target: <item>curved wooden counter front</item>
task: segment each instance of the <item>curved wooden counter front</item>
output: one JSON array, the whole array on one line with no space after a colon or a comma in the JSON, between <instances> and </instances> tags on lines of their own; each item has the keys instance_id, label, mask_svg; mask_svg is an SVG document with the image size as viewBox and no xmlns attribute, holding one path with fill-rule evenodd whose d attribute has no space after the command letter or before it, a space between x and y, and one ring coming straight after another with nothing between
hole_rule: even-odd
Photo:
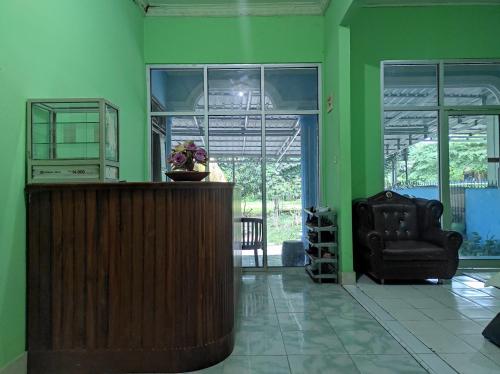
<instances>
[{"instance_id":1,"label":"curved wooden counter front","mask_svg":"<svg viewBox=\"0 0 500 374\"><path fill-rule=\"evenodd\" d=\"M148 373L188 371L207 367L221 361L232 352L234 341L233 184L224 183L198 183L144 183L33 185L26 187L29 196L28 311L28 364L30 373Z\"/></svg>"}]
</instances>

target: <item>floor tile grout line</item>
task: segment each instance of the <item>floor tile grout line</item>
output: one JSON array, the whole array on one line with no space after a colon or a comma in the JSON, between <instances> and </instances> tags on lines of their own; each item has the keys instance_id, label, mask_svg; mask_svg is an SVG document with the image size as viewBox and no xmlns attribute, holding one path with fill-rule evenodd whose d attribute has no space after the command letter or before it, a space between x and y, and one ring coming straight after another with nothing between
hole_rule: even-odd
<instances>
[{"instance_id":1,"label":"floor tile grout line","mask_svg":"<svg viewBox=\"0 0 500 374\"><path fill-rule=\"evenodd\" d=\"M373 296L360 287L356 288L352 286L354 290L350 290L346 287L341 288L343 292L351 298L372 316L382 328L389 333L404 350L420 367L432 373L436 373L436 367L445 368L450 372L458 373L452 366L437 353L433 351L396 318L392 317L386 308ZM285 279L275 282L268 278L257 287L263 286L272 301L273 308L269 314L275 315L278 322L277 327L280 331L280 335L284 348L284 354L275 356L287 356L288 372L292 373L292 362L290 358L301 354L289 354L286 348L284 334L287 329L283 330L278 317L277 300L284 300L288 303L281 313L290 314L299 313L309 315L307 308L301 309L301 305L290 304L294 299L295 294L304 296L308 296L316 302L316 298L323 298L322 292L316 293L315 287L305 287L301 291L295 281L299 281L292 276L292 287L288 290L284 287ZM450 288L442 288L446 293L471 302L470 306L477 306L487 310L488 308L475 302L467 296L460 295L460 290L456 293ZM459 338L474 349L475 354L480 352L480 356L494 363L497 362L481 351L454 332L446 329L450 333ZM350 354L345 347L344 343L339 339L341 346L346 353L341 354L349 356L354 365L358 368L353 358L357 356L378 356L382 354ZM432 295L424 293L425 297L439 301L436 294ZM338 339L337 332L331 323L327 320L329 326ZM390 320L397 323L391 324L382 317L387 315ZM320 307L319 311L324 318L326 313ZM466 320L474 321L473 318L463 315ZM430 320L438 323L440 322L429 315ZM485 292L485 297L497 298ZM454 308L451 306L443 304L443 308ZM417 342L422 343L422 350L418 347ZM411 309L420 310L412 305ZM465 285L464 289L473 287ZM303 282L308 278L299 280ZM256 355L244 355L251 357ZM299 327L298 331L303 331ZM303 301L307 301L305 297Z\"/></svg>"},{"instance_id":2,"label":"floor tile grout line","mask_svg":"<svg viewBox=\"0 0 500 374\"><path fill-rule=\"evenodd\" d=\"M338 336L334 328L331 324L326 317L325 313L320 308L318 312L322 314L322 317L326 320L328 324L331 328L333 333L340 343L345 353L341 354L344 355L348 356L352 363L354 367L358 372L359 373L361 373L356 363L353 359L351 354L349 353L341 339ZM289 355L284 342L283 332L281 328L281 325L279 325L286 354L287 359L289 366L290 373L294 373L292 371L290 360L289 357L294 355ZM275 299L275 298L273 294L272 293L273 303ZM304 310L303 314L307 314L305 310ZM275 305L276 314L277 312L278 314L276 307ZM288 313L294 313L289 311Z\"/></svg>"},{"instance_id":3,"label":"floor tile grout line","mask_svg":"<svg viewBox=\"0 0 500 374\"><path fill-rule=\"evenodd\" d=\"M372 298L368 295L360 288L356 286L344 286L344 289L352 295L365 310L388 332L424 369L433 373L438 373L424 361L420 358L416 352L415 352L386 324L384 320L380 319L378 315L371 310L370 310L369 306L364 305L362 301L352 292L351 287L355 288L364 294L364 296L370 299L377 305L385 311L385 309L381 306ZM433 355L444 364L450 368L454 373L459 373L437 354L433 351L424 343L416 336L403 325L401 325L405 330L419 341L432 352L427 354Z\"/></svg>"},{"instance_id":4,"label":"floor tile grout line","mask_svg":"<svg viewBox=\"0 0 500 374\"><path fill-rule=\"evenodd\" d=\"M274 310L275 314L278 321L278 327L281 338L282 343L288 365L289 373L292 374L292 370L291 365L285 343L283 335L283 331L282 331L280 322L278 316L278 314L275 302L275 298L268 283L267 284L268 289L271 294L272 302L273 300Z\"/></svg>"},{"instance_id":5,"label":"floor tile grout line","mask_svg":"<svg viewBox=\"0 0 500 374\"><path fill-rule=\"evenodd\" d=\"M428 365L425 361L402 342L397 336L393 334L391 329L385 324L383 319L381 320L374 310L372 310L361 301L351 292L345 287L341 290L372 316L396 341L413 360L421 367L425 370L433 372L432 367ZM271 313L276 316L278 323L278 327L280 331L280 335L283 343L290 373L292 372L292 364L290 361L290 357L295 355L288 354L284 341L283 331L278 318L278 311L276 305L276 299L284 299L290 301L294 299L287 297L286 293L282 295L277 292L272 293L271 289L272 283L267 281L264 282L266 290L265 294L270 295L272 300L274 309ZM344 343L339 339L341 345L346 353L343 353L343 355L349 356L356 369L359 370L353 357L360 356L378 356L382 354L350 354L345 347ZM376 301L369 296L362 290L359 289L361 295L370 300L382 311L387 313L384 308L379 305ZM442 362L446 367L450 366L438 356L429 351L431 353L422 353L429 355L431 354ZM308 314L305 310L303 311L287 310L282 313L301 313ZM327 320L328 324L337 338L339 337L333 325ZM325 317L325 313L320 307L319 311L323 317ZM450 371L457 373L454 369L450 368ZM253 355L241 355L249 357ZM401 354L394 354L395 357ZM414 336L411 332L407 332L413 336ZM276 355L280 357L284 355ZM415 339L419 340L416 336Z\"/></svg>"},{"instance_id":6,"label":"floor tile grout line","mask_svg":"<svg viewBox=\"0 0 500 374\"><path fill-rule=\"evenodd\" d=\"M361 373L358 367L352 357L347 350L344 344L340 338L338 336L335 330L331 324L326 317L324 313L320 308L319 311L326 320L328 324L332 329L332 333L333 332L340 343L344 351L346 352L345 355L349 357L352 363L358 372ZM278 324L284 347L289 368L290 373L292 374L292 369L290 361L290 356L291 356L288 352L285 344L285 340L283 334L283 330L281 329L281 325L278 317ZM271 290L270 289L272 299L274 304L276 316L278 313L275 302L275 297ZM305 311L304 309L304 314L308 314ZM289 311L289 313L293 313L291 312Z\"/></svg>"},{"instance_id":7,"label":"floor tile grout line","mask_svg":"<svg viewBox=\"0 0 500 374\"><path fill-rule=\"evenodd\" d=\"M489 360L493 362L499 366L500 366L500 363L498 363L487 355L487 354L479 350L475 350L475 353L479 353L480 354ZM462 339L458 336L457 337L459 338L472 348L475 349L475 347L468 343L466 340ZM473 334L461 334L464 335L475 335Z\"/></svg>"},{"instance_id":8,"label":"floor tile grout line","mask_svg":"<svg viewBox=\"0 0 500 374\"><path fill-rule=\"evenodd\" d=\"M479 353L483 357L490 361L494 364L497 364L496 360L492 359L487 353L478 350L466 340L462 338L463 335L467 336L472 334L458 334L455 332L450 330L445 327L448 332L462 341L467 345L474 349L475 353ZM452 288L448 287L444 287L444 289L455 297L466 300L472 303L474 307L480 307L487 310L491 308L489 308L479 304L474 300L473 296L467 296L463 295L458 292L454 292ZM466 320L477 323L473 318L466 315L459 311L457 312L464 317L458 321ZM462 283L465 287L458 289L462 290L464 289L479 290L479 289L466 284L458 280L454 280L458 283ZM378 304L381 308L386 309L372 297L366 294L363 289L360 288L361 291L376 304ZM427 316L434 322L444 326L441 322L445 322L435 319L431 316ZM481 297L491 297L493 300L498 298L493 295L488 294L484 292L485 296L478 296ZM441 357L441 353L433 352L433 354L438 356L442 362L448 363ZM421 340L417 337L402 324L398 321L406 330L418 340ZM443 307L453 309L450 306L443 304ZM440 300L432 296L430 297L438 301ZM419 289L414 286L411 286L415 289ZM494 309L493 312L497 312ZM417 354L419 358L420 354ZM446 366L450 366L449 364Z\"/></svg>"},{"instance_id":9,"label":"floor tile grout line","mask_svg":"<svg viewBox=\"0 0 500 374\"><path fill-rule=\"evenodd\" d=\"M328 319L327 317L326 319L328 323L332 329L335 335L339 341L341 345L344 350L349 356L351 360L355 366L358 371L361 372L356 364L356 363L352 358L352 356L350 352L347 349L344 343L340 338L337 333L334 326L332 325ZM326 317L326 314L322 311L321 311L325 317Z\"/></svg>"},{"instance_id":10,"label":"floor tile grout line","mask_svg":"<svg viewBox=\"0 0 500 374\"><path fill-rule=\"evenodd\" d=\"M436 372L426 364L423 360L419 358L415 352L405 344L401 340L387 325L384 320L380 319L369 307L365 305L354 295L352 295L365 310L385 329L402 347L403 349L407 351L409 355L415 359L419 364L422 367L427 371ZM369 298L381 308L384 309L378 303L365 293L361 290L365 296ZM351 293L349 289L346 288L347 292Z\"/></svg>"}]
</instances>

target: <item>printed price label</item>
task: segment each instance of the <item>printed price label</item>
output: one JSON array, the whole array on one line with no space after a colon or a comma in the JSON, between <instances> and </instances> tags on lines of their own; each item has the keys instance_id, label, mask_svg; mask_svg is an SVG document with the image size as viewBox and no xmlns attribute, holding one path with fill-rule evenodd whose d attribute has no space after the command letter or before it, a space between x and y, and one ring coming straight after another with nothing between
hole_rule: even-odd
<instances>
[{"instance_id":1,"label":"printed price label","mask_svg":"<svg viewBox=\"0 0 500 374\"><path fill-rule=\"evenodd\" d=\"M95 165L72 165L50 166L42 166L38 165L32 167L32 176L34 182L41 181L82 179L99 179L99 166Z\"/></svg>"}]
</instances>

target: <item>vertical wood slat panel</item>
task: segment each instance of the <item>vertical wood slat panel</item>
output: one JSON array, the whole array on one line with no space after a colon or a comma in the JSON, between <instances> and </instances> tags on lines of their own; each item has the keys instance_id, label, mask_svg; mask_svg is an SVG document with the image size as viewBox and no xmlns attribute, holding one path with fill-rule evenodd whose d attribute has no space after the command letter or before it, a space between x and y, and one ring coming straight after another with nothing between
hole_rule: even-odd
<instances>
[{"instance_id":1,"label":"vertical wood slat panel","mask_svg":"<svg viewBox=\"0 0 500 374\"><path fill-rule=\"evenodd\" d=\"M82 191L75 191L74 194L74 279L74 321L73 319L74 331L73 348L81 348L85 347L85 324L86 292L85 286L86 282L86 259L85 255L86 243L86 214L85 193Z\"/></svg>"},{"instance_id":2,"label":"vertical wood slat panel","mask_svg":"<svg viewBox=\"0 0 500 374\"><path fill-rule=\"evenodd\" d=\"M44 192L38 197L40 201L40 220L39 229L40 231L38 235L40 239L40 281L39 285L40 289L39 299L40 319L41 326L40 328L41 348L48 349L52 347L52 327L53 323L52 308L52 295L53 291L52 284L52 258L53 254L52 237L52 229L51 192Z\"/></svg>"},{"instance_id":3,"label":"vertical wood slat panel","mask_svg":"<svg viewBox=\"0 0 500 374\"><path fill-rule=\"evenodd\" d=\"M132 319L131 324L133 333L131 337L131 347L135 348L142 347L143 305L143 297L144 283L143 273L144 263L143 230L143 191L133 191L132 194L132 271Z\"/></svg>"},{"instance_id":4,"label":"vertical wood slat panel","mask_svg":"<svg viewBox=\"0 0 500 374\"><path fill-rule=\"evenodd\" d=\"M62 199L62 193L58 191L52 192L52 248L53 252L52 261L52 293L51 297L52 305L52 337L53 349L58 350L62 348L62 323L63 279L62 275L63 269L63 261L62 232L63 226Z\"/></svg>"},{"instance_id":5,"label":"vertical wood slat panel","mask_svg":"<svg viewBox=\"0 0 500 374\"><path fill-rule=\"evenodd\" d=\"M179 250L176 245L180 239L178 230L173 230L174 222L180 218L179 215L172 212L182 212L182 202L179 196L176 196L175 200L169 193L169 201L171 208L169 211L167 224L168 232L168 238L170 246L167 255L167 287L168 291L167 296L167 315L172 316L172 318L166 321L167 323L167 346L175 346L179 332L183 328L182 323L183 317L180 315L184 314L184 318L186 318L185 311L176 307L174 300L178 299L182 294L187 295L187 286L182 290L179 288L168 286L176 282L175 269ZM187 242L183 243L187 248Z\"/></svg>"},{"instance_id":6,"label":"vertical wood slat panel","mask_svg":"<svg viewBox=\"0 0 500 374\"><path fill-rule=\"evenodd\" d=\"M224 321L226 322L224 332L229 335L235 325L235 307L234 309L235 302L233 288L235 283L234 274L234 255L231 256L224 256L227 262L225 271L226 273L226 286L225 288L227 297L226 314L229 317ZM233 221L233 208L232 204L228 205L224 205L224 211L223 215L226 219L226 224L225 237L223 237L223 242L226 243L227 247L225 251L233 253L233 244L235 235ZM233 189L224 190L222 197L223 201L233 201ZM233 285L233 287L227 287L227 285Z\"/></svg>"},{"instance_id":7,"label":"vertical wood slat panel","mask_svg":"<svg viewBox=\"0 0 500 374\"><path fill-rule=\"evenodd\" d=\"M120 366L125 361L129 363L127 356L142 357L139 361L143 367L153 367L148 357L155 357L157 365L179 369L165 369L160 371L186 371L187 365L198 365L209 357L197 354L186 360L190 351L199 352L220 341L226 346L232 343L231 335L234 328L232 242L232 207L227 202L228 194L215 188L200 188L196 185L181 188L115 189L103 185L95 188L64 186L45 193L37 193L38 202L30 205L30 230L50 233L42 237L39 233L29 231L30 269L38 263L39 269L50 276L43 278L30 271L29 278L30 287L37 282L40 288L34 302L30 288L29 308L39 306L39 316L28 315L30 325L39 319L37 336L44 351L57 350L58 355L47 355L47 361L73 355L121 355L122 359L108 361ZM29 336L30 357L40 357L42 351L32 352L37 347ZM77 358L73 360L60 360L59 365L84 362ZM71 368L67 371L55 369L51 374L74 373ZM39 224L34 225L33 210L37 210ZM43 306L44 291L50 301ZM37 244L40 258L33 251ZM95 365L106 365L106 361L98 361ZM105 369L98 372L111 372ZM48 219L43 218L44 211Z\"/></svg>"},{"instance_id":8,"label":"vertical wood slat panel","mask_svg":"<svg viewBox=\"0 0 500 374\"><path fill-rule=\"evenodd\" d=\"M97 216L97 192L94 190L85 191L86 201L86 288L86 307L85 311L86 317L86 344L88 349L97 349L97 310L98 306L97 297Z\"/></svg>"},{"instance_id":9,"label":"vertical wood slat panel","mask_svg":"<svg viewBox=\"0 0 500 374\"><path fill-rule=\"evenodd\" d=\"M174 247L175 237L174 222L177 216L173 213L178 211L178 207L169 190L165 192L166 199L165 206L171 208L166 210L165 215L165 228L166 256L165 279L165 309L166 315L171 316L171 318L165 319L165 328L164 332L166 341L165 345L166 347L175 346L177 331L177 317L174 302L178 296L179 288L170 286L176 282L176 267L174 255L175 254Z\"/></svg>"},{"instance_id":10,"label":"vertical wood slat panel","mask_svg":"<svg viewBox=\"0 0 500 374\"><path fill-rule=\"evenodd\" d=\"M194 288L193 289L193 299L194 303L198 304L202 302L205 294L204 289L207 286L203 284L201 277L202 278L204 272L202 268L202 260L205 249L203 245L203 239L205 232L205 227L201 222L201 216L200 211L203 210L202 205L204 202L204 198L206 195L206 191L202 191L195 199L195 212L190 212L189 217L191 221L191 227L200 230L200 235L192 235L193 239L193 246L196 250L192 259L191 260L195 263L194 274L192 275ZM200 308L192 308L193 312L193 318L196 326L193 340L196 345L199 345L203 343L203 335L202 335L204 323L206 323L203 319L203 314Z\"/></svg>"},{"instance_id":11,"label":"vertical wood slat panel","mask_svg":"<svg viewBox=\"0 0 500 374\"><path fill-rule=\"evenodd\" d=\"M187 270L185 266L186 261L182 261L183 258L182 253L182 247L179 243L184 239L184 243L185 248L190 248L189 238L182 238L182 231L174 229L176 221L182 221L184 226L189 225L184 220L183 210L184 204L182 191L174 193L170 191L170 202L171 210L169 220L170 227L169 231L170 245L168 253L169 261L167 274L169 278L168 284L174 284L178 282L176 274L178 272L186 273ZM184 323L189 317L184 304L180 306L175 305L175 301L181 297L186 299L186 303L191 303L188 286L191 281L180 287L169 287L167 306L167 314L173 317L167 333L169 338L168 346L176 346L181 338L184 330Z\"/></svg>"},{"instance_id":12,"label":"vertical wood slat panel","mask_svg":"<svg viewBox=\"0 0 500 374\"><path fill-rule=\"evenodd\" d=\"M221 242L221 246L220 250L216 252L216 256L212 260L214 271L214 276L217 280L218 285L220 286L219 297L214 304L217 305L217 313L220 315L225 315L225 318L218 323L216 333L221 334L226 332L224 328L227 322L227 306L222 303L228 302L227 293L228 289L226 285L227 275L223 272L227 264L225 256L221 256L228 243L223 242L228 230L228 224L227 217L221 214L223 210L224 204L219 204L214 211L216 218L222 224L217 226L215 231L213 234L213 238L218 237ZM219 200L221 197L222 191L214 191L215 196L216 194L215 200Z\"/></svg>"},{"instance_id":13,"label":"vertical wood slat panel","mask_svg":"<svg viewBox=\"0 0 500 374\"><path fill-rule=\"evenodd\" d=\"M109 285L108 289L109 305L109 314L108 318L109 332L107 345L110 347L118 346L121 340L120 321L120 297L121 293L120 278L120 269L121 265L120 261L119 244L119 202L119 192L110 190L108 204L109 215L109 223L108 227L109 239Z\"/></svg>"},{"instance_id":14,"label":"vertical wood slat panel","mask_svg":"<svg viewBox=\"0 0 500 374\"><path fill-rule=\"evenodd\" d=\"M74 311L74 266L74 247L75 243L74 228L74 208L73 191L69 190L62 192L62 218L63 222L62 233L62 259L63 257L62 280L63 295L62 304L62 348L71 349L73 345Z\"/></svg>"},{"instance_id":15,"label":"vertical wood slat panel","mask_svg":"<svg viewBox=\"0 0 500 374\"><path fill-rule=\"evenodd\" d=\"M120 281L120 285L121 289L120 294L121 298L120 309L120 325L121 337L120 346L129 348L131 346L132 303L132 268L133 264L132 255L132 200L130 191L122 191L120 195L120 262L121 266Z\"/></svg>"},{"instance_id":16,"label":"vertical wood slat panel","mask_svg":"<svg viewBox=\"0 0 500 374\"><path fill-rule=\"evenodd\" d=\"M154 316L155 304L155 228L155 205L154 192L147 189L144 193L144 230L143 234L144 246L144 280L143 319L143 342L142 346L145 348L150 348L154 347L154 332L155 328L154 324L155 320Z\"/></svg>"},{"instance_id":17,"label":"vertical wood slat panel","mask_svg":"<svg viewBox=\"0 0 500 374\"><path fill-rule=\"evenodd\" d=\"M212 267L210 263L210 257L206 251L201 254L202 256L201 262L205 263L205 271L203 271L201 275L202 279L201 280L203 287L203 294L208 295L210 291L210 282L212 271ZM210 306L210 302L209 298L205 297L203 299L203 307L201 313L201 319L206 321L210 320L211 316ZM213 324L209 324L205 323L202 327L202 339L206 339L206 337L211 336L211 331L213 328ZM199 219L204 227L206 221L212 219L203 208L198 211L200 216ZM201 233L199 240L201 241L201 245L203 246L203 243L207 242L209 235L208 230L204 229Z\"/></svg>"},{"instance_id":18,"label":"vertical wood slat panel","mask_svg":"<svg viewBox=\"0 0 500 374\"><path fill-rule=\"evenodd\" d=\"M40 296L41 292L40 287L40 282L41 278L40 273L40 249L41 245L40 232L40 227L41 203L39 199L34 199L31 203L31 208L28 214L28 224L36 229L29 231L28 270L28 276L29 280L28 287L28 344L35 349L42 349L41 334L41 323L39 309Z\"/></svg>"},{"instance_id":19,"label":"vertical wood slat panel","mask_svg":"<svg viewBox=\"0 0 500 374\"><path fill-rule=\"evenodd\" d=\"M224 313L225 309L221 303L225 301L225 289L219 287L216 292L217 292L217 296L216 300L219 301L215 304L220 305L220 310L214 310L214 313ZM219 204L213 211L214 219L225 224L225 223L221 214L221 207ZM215 259L214 259L217 263L213 262L213 266L219 266L221 269L225 267L225 259L218 256L218 251ZM225 274L214 274L217 284L220 286L225 284ZM214 236L224 235L224 231L221 226L217 226L214 230L213 235ZM223 331L225 321L218 320L216 326L216 331ZM213 193L219 195L217 191ZM217 199L220 197L218 196L215 198Z\"/></svg>"},{"instance_id":20,"label":"vertical wood slat panel","mask_svg":"<svg viewBox=\"0 0 500 374\"><path fill-rule=\"evenodd\" d=\"M166 226L166 197L164 191L158 190L155 193L155 246L154 244L155 252L155 310L154 314L155 336L155 346L160 347L164 347L166 343L165 334L165 319L166 285L166 279L165 275L166 269L166 242L165 238Z\"/></svg>"},{"instance_id":21,"label":"vertical wood slat panel","mask_svg":"<svg viewBox=\"0 0 500 374\"><path fill-rule=\"evenodd\" d=\"M176 263L183 260L188 260L183 255L184 251L188 248L193 252L188 261L191 263L191 271L189 276L185 275L182 277L185 283L185 287L182 296L187 302L182 305L181 313L183 313L185 317L178 320L180 327L179 334L176 338L181 339L181 333L188 344L196 345L196 331L198 327L196 319L196 310L190 306L197 302L197 292L199 268L198 254L195 237L194 235L185 235L184 229L176 231L176 246L172 249L175 251ZM198 196L191 196L189 189L180 191L178 195L181 202L179 218L181 219L185 227L193 228L193 212L188 212L191 214L186 214L186 207L189 204L196 207L198 203ZM194 328L189 328L189 326L194 326Z\"/></svg>"},{"instance_id":22,"label":"vertical wood slat panel","mask_svg":"<svg viewBox=\"0 0 500 374\"><path fill-rule=\"evenodd\" d=\"M224 219L225 217L221 214L223 210L223 205L218 205L214 212L218 221L224 223L216 227L216 231L214 232L214 236L224 238L227 228L228 230L227 223ZM217 301L218 308L217 312L221 314L226 313L226 307L222 304L227 301L226 293L227 289L224 287L220 287L219 292L218 303ZM214 267L220 266L223 270L226 266L226 262L224 256L219 256L217 251L217 255L213 262ZM221 271L214 275L217 279L217 283L222 286L226 284L226 276L228 275ZM219 320L217 326L217 331L224 331L224 327L227 321ZM213 193L217 195L216 199L218 200L220 197L221 191L217 191ZM222 241L221 245L223 246L227 244Z\"/></svg>"},{"instance_id":23,"label":"vertical wood slat panel","mask_svg":"<svg viewBox=\"0 0 500 374\"><path fill-rule=\"evenodd\" d=\"M109 208L108 204L109 198L109 191L99 191L97 195L97 201L98 221L97 228L98 228L97 265L97 347L101 349L108 347L109 319L109 218Z\"/></svg>"}]
</instances>

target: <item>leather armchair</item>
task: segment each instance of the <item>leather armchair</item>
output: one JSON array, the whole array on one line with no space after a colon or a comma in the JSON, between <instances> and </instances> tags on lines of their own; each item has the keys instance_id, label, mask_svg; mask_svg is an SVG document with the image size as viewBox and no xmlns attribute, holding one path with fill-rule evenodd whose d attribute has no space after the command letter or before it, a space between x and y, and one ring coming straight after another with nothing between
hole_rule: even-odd
<instances>
[{"instance_id":1,"label":"leather armchair","mask_svg":"<svg viewBox=\"0 0 500 374\"><path fill-rule=\"evenodd\" d=\"M385 191L366 199L356 200L353 205L354 263L356 272L364 272L383 282L387 279L399 280L437 278L442 279L451 279L456 272L458 265L458 251L462 242L462 237L459 233L452 231L445 231L441 229L440 218L443 212L443 205L440 201L415 198L411 198L389 191Z\"/></svg>"}]
</instances>

